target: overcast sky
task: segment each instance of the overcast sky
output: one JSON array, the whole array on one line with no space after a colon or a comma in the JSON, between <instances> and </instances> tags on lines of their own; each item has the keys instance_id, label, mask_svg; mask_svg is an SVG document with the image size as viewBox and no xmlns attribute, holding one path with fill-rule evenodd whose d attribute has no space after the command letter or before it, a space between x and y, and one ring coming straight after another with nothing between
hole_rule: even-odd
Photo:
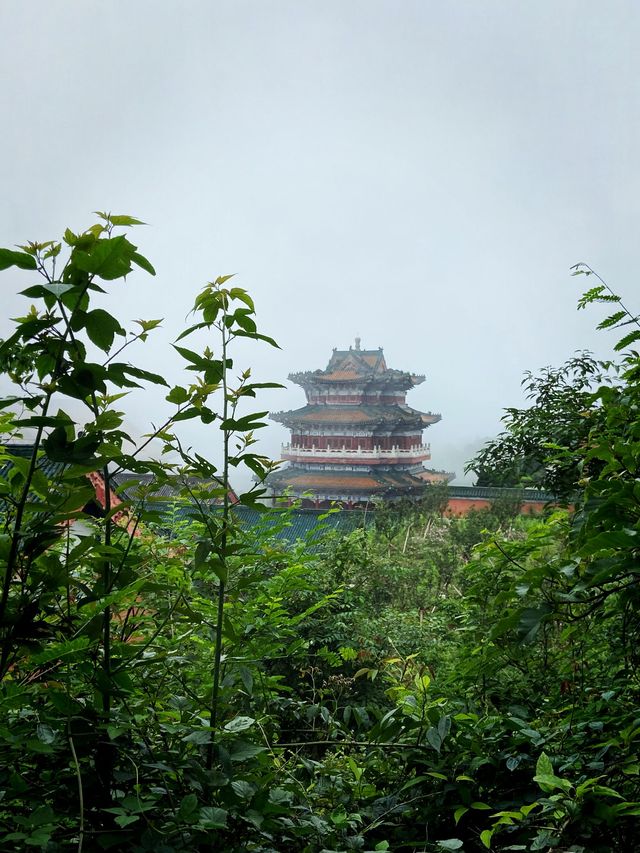
<instances>
[{"instance_id":1,"label":"overcast sky","mask_svg":"<svg viewBox=\"0 0 640 853\"><path fill-rule=\"evenodd\" d=\"M608 353L608 340L592 331L601 314L574 310L585 280L568 276L571 263L588 261L638 310L637 262L640 203L640 4L635 0L317 0L48 0L0 0L0 246L60 236L66 226L79 231L93 222L93 209L135 214L151 225L134 233L134 240L157 267L155 280L141 273L115 285L107 303L123 319L165 317L164 326L139 353L139 360L176 381L182 377L170 346L203 282L231 271L256 300L260 327L279 341L282 351L242 348L237 363L252 364L259 379L284 381L290 371L325 367L333 347L345 348L359 335L365 348L384 347L389 366L427 374L427 381L408 396L413 407L442 412L442 422L428 431L433 467L461 470L463 459L481 440L496 433L503 407L520 404L522 371L560 363L581 347ZM133 395L126 405L133 430L144 432L167 411L161 394ZM22 304L13 294L31 282L11 272L1 274L2 336ZM287 390L266 394L259 408L278 410L302 406L303 391L288 384ZM202 452L216 452L212 429L185 423L184 437ZM262 449L275 457L288 432L275 423L263 432Z\"/></svg>"}]
</instances>

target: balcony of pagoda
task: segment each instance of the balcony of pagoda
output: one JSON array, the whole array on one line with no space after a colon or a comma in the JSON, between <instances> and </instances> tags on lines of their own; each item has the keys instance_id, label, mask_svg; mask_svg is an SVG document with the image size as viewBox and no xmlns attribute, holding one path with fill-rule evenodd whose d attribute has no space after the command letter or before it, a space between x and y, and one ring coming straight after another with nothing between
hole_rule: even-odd
<instances>
[{"instance_id":1,"label":"balcony of pagoda","mask_svg":"<svg viewBox=\"0 0 640 853\"><path fill-rule=\"evenodd\" d=\"M430 445L422 443L403 448L398 446L365 448L330 447L324 448L314 446L306 447L289 444L283 444L281 450L281 456L283 460L300 463L309 462L325 462L329 464L365 464L369 465L384 464L412 464L430 460Z\"/></svg>"}]
</instances>

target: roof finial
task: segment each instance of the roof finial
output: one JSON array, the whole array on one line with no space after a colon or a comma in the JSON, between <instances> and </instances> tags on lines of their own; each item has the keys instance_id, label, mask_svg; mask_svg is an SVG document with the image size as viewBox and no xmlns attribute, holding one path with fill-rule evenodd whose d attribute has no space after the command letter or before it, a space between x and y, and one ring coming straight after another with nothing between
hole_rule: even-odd
<instances>
[{"instance_id":1,"label":"roof finial","mask_svg":"<svg viewBox=\"0 0 640 853\"><path fill-rule=\"evenodd\" d=\"M356 336L355 341L355 347L356 351L360 351L360 347L361 339L359 336Z\"/></svg>"}]
</instances>

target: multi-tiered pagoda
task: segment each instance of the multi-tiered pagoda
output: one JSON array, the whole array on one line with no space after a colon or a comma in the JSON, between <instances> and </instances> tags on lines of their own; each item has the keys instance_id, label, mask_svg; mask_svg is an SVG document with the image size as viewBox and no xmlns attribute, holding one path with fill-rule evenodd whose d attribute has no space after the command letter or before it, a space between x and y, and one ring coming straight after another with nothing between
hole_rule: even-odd
<instances>
[{"instance_id":1,"label":"multi-tiered pagoda","mask_svg":"<svg viewBox=\"0 0 640 853\"><path fill-rule=\"evenodd\" d=\"M423 492L426 483L448 481L454 475L425 469L423 462L430 459L430 447L421 440L424 429L440 420L440 414L420 412L406 405L406 392L424 381L424 376L387 368L382 349L362 350L357 337L354 348L334 350L326 369L292 374L288 378L302 387L306 393L307 405L298 410L271 414L272 418L291 429L290 443L282 447L282 456L289 464L270 476L268 483L274 494L303 498L303 506L325 507L337 501L348 507L365 506L374 498L391 499L406 495L416 496Z\"/></svg>"}]
</instances>

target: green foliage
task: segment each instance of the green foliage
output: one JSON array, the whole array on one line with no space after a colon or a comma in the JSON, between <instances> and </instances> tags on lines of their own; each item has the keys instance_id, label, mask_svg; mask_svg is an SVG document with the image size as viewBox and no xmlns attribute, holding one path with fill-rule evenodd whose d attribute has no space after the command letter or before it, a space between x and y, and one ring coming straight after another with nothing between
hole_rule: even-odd
<instances>
[{"instance_id":1,"label":"green foliage","mask_svg":"<svg viewBox=\"0 0 640 853\"><path fill-rule=\"evenodd\" d=\"M596 360L588 353L581 353L558 368L546 367L536 376L527 371L522 384L532 405L524 409L508 408L503 420L507 428L495 439L487 443L466 468L476 474L478 485L509 486L533 486L547 490L556 497L565 501L571 500L577 490L584 458L583 449L590 433L597 428L601 411L594 403L594 391L602 381L613 381L615 374L610 364ZM593 470L598 464L588 466Z\"/></svg>"},{"instance_id":2,"label":"green foliage","mask_svg":"<svg viewBox=\"0 0 640 853\"><path fill-rule=\"evenodd\" d=\"M63 243L34 243L0 253L0 267L42 276L23 292L35 302L0 348L0 366L15 386L0 408L0 752L0 850L248 851L317 853L384 850L516 850L627 851L636 847L635 821L640 811L638 574L640 525L640 359L635 349L637 320L602 281L580 303L616 302L601 329L621 329L619 364L603 365L585 355L527 382L535 405L525 412L509 411L506 433L480 457L487 475L538 482L572 498L573 508L525 518L512 498L461 519L445 516L446 487L428 488L423 501L378 507L373 524L341 537L325 534L322 554L302 543L286 547L265 528L243 529L230 503L230 473L244 465L254 474L255 486L239 497L243 505L262 509L263 482L273 465L254 448L265 411L250 412L245 405L271 386L234 367L234 342L240 337L275 346L257 327L252 298L225 275L206 285L194 302L194 321L174 344L189 379L166 391L168 414L154 434L180 463L147 461L123 430L122 398L133 388L166 381L126 360L131 345L144 342L161 321L140 319L132 333L96 302L137 268L153 274L153 267L118 229L143 224L131 216L98 213L100 222L79 235L66 231ZM219 439L222 462L218 467L180 442L180 423L197 418ZM116 472L152 475L150 483L118 497L112 487ZM69 399L82 402L86 415L78 423L64 410Z\"/></svg>"}]
</instances>

